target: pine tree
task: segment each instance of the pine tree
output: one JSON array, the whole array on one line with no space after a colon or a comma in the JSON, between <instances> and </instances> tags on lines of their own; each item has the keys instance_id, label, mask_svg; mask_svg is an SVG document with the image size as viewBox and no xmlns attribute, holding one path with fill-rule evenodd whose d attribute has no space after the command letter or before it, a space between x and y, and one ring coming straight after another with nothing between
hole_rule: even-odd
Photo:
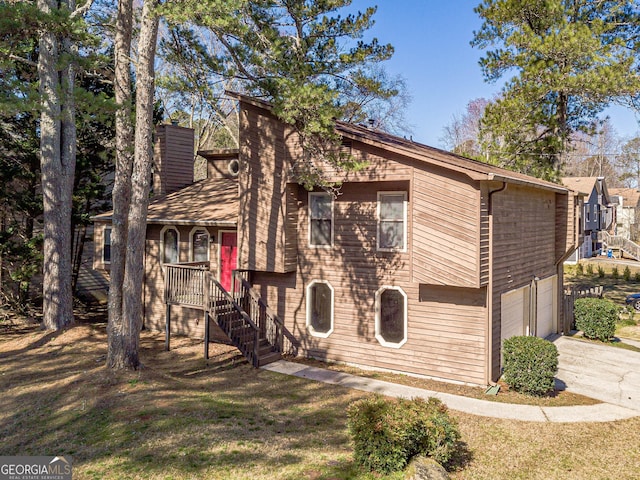
<instances>
[{"instance_id":1,"label":"pine tree","mask_svg":"<svg viewBox=\"0 0 640 480\"><path fill-rule=\"evenodd\" d=\"M637 32L640 25L640 13L634 2L619 0L590 1L586 0L486 0L474 9L483 20L480 30L474 33L473 46L488 50L481 62L482 71L487 81L494 81L507 75L514 74L506 83L499 98L487 107L482 123L482 137L493 163L544 178L556 179L562 166L563 154L570 150L572 132L593 130L599 113L613 101L627 99L640 93L640 77L638 73Z\"/></svg>"},{"instance_id":2,"label":"pine tree","mask_svg":"<svg viewBox=\"0 0 640 480\"><path fill-rule=\"evenodd\" d=\"M315 1L293 0L184 0L159 4L158 0L144 0L138 42L138 58L135 64L136 91L134 149L130 149L133 128L131 121L131 99L126 93L131 81L129 74L134 12L132 0L119 0L116 27L115 57L116 65L115 85L116 101L120 110L116 119L116 140L117 162L114 195L108 337L107 365L114 368L139 368L139 335L142 324L142 268L151 163L152 112L154 81L155 44L160 14L167 21L174 35L178 35L190 49L187 54L196 56L204 68L212 69L219 77L241 81L245 91L265 96L273 101L275 114L298 129L308 155L306 183L322 182L321 174L313 163L321 147L335 142L334 123L340 112L339 96L332 88L337 79L351 78L352 82L370 90L390 95L376 79L366 74L367 64L388 58L392 52L392 46L356 41L372 23L373 7L358 15L332 16L340 7L350 4L349 0ZM195 28L204 28L222 47L219 55L212 55L191 32ZM345 50L340 41L346 39L354 40L353 46ZM337 157L340 166L351 166Z\"/></svg>"}]
</instances>

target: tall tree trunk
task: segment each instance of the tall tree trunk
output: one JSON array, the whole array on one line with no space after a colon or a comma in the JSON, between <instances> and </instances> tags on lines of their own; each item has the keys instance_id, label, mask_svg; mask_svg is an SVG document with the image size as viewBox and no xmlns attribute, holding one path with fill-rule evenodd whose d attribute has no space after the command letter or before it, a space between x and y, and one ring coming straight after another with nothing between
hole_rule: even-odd
<instances>
[{"instance_id":1,"label":"tall tree trunk","mask_svg":"<svg viewBox=\"0 0 640 480\"><path fill-rule=\"evenodd\" d=\"M154 67L158 25L158 18L154 10L158 0L145 0L143 7L140 33L138 41L138 58L136 64L136 94L135 149L131 179L127 218L117 219L126 222L123 236L127 240L121 249L119 261L124 263L118 266L124 266L122 281L118 292L110 293L110 310L117 307L117 302L121 302L121 310L110 314L110 337L107 364L112 367L137 369L139 365L139 337L143 319L142 298L142 290L144 263L144 250L146 231L146 219L150 186L153 149L152 139L153 135ZM118 287L111 278L111 287Z\"/></svg>"},{"instance_id":2,"label":"tall tree trunk","mask_svg":"<svg viewBox=\"0 0 640 480\"><path fill-rule=\"evenodd\" d=\"M112 194L113 204L110 283L108 303L108 343L107 366L114 368L126 368L125 359L124 330L122 312L122 292L124 278L128 225L128 215L131 193L131 176L134 152L131 95L131 72L130 55L132 35L133 0L120 0L118 4L118 12L116 24L115 54L115 100L117 105L115 131L116 159L115 180Z\"/></svg>"},{"instance_id":3,"label":"tall tree trunk","mask_svg":"<svg viewBox=\"0 0 640 480\"><path fill-rule=\"evenodd\" d=\"M76 141L73 93L75 72L71 64L59 73L58 66L62 50L69 50L70 42L61 43L52 32L46 30L40 35L39 49L38 72L41 98L40 147L42 178L44 238L43 295L43 324L46 329L59 329L73 322L73 310L71 284L71 235L70 226L73 178L75 167L75 145ZM49 13L58 8L58 2L54 0L38 0L38 6L43 13ZM73 11L73 0L69 0L65 3Z\"/></svg>"}]
</instances>

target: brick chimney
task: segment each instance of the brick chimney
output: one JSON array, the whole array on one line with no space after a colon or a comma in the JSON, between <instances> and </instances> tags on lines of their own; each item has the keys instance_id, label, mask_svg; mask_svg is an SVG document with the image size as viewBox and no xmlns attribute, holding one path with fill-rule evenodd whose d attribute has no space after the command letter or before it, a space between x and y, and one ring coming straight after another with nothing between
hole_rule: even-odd
<instances>
[{"instance_id":1,"label":"brick chimney","mask_svg":"<svg viewBox=\"0 0 640 480\"><path fill-rule=\"evenodd\" d=\"M193 183L194 171L194 130L174 125L165 124L157 126L154 149L153 196L167 195Z\"/></svg>"}]
</instances>

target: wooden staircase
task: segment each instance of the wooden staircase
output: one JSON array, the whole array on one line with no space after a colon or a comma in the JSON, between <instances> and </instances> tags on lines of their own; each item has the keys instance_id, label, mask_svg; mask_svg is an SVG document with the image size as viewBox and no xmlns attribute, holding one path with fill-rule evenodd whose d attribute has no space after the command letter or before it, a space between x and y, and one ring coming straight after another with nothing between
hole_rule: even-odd
<instances>
[{"instance_id":1,"label":"wooden staircase","mask_svg":"<svg viewBox=\"0 0 640 480\"><path fill-rule=\"evenodd\" d=\"M269 308L246 280L238 272L234 272L234 283L233 294L227 291L214 277L204 265L178 265L166 265L165 288L165 302L167 309L167 349L169 348L170 326L170 310L172 305L179 305L203 310L205 314L204 355L208 359L210 320L214 321L254 367L259 367L278 360L284 352L285 344L293 345L293 338L287 331L285 343L285 330L283 323Z\"/></svg>"},{"instance_id":2,"label":"wooden staircase","mask_svg":"<svg viewBox=\"0 0 640 480\"><path fill-rule=\"evenodd\" d=\"M636 261L640 261L640 245L639 245L632 241L620 236L614 236L605 231L600 231L598 234L598 241L602 243L603 247L608 249L619 250L631 258L635 259Z\"/></svg>"}]
</instances>

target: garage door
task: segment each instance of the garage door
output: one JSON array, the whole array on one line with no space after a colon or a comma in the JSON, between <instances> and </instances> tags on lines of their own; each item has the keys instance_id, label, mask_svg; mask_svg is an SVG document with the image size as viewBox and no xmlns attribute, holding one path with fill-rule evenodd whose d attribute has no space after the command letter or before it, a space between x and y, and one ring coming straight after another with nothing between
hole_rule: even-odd
<instances>
[{"instance_id":1,"label":"garage door","mask_svg":"<svg viewBox=\"0 0 640 480\"><path fill-rule=\"evenodd\" d=\"M530 287L526 286L521 288L507 292L501 295L501 341L514 336L520 336L526 334L525 326L528 322L528 302Z\"/></svg>"},{"instance_id":2,"label":"garage door","mask_svg":"<svg viewBox=\"0 0 640 480\"><path fill-rule=\"evenodd\" d=\"M537 282L537 300L536 309L537 313L536 332L536 336L544 338L555 332L554 323L556 288L556 280L557 276L552 276Z\"/></svg>"}]
</instances>

